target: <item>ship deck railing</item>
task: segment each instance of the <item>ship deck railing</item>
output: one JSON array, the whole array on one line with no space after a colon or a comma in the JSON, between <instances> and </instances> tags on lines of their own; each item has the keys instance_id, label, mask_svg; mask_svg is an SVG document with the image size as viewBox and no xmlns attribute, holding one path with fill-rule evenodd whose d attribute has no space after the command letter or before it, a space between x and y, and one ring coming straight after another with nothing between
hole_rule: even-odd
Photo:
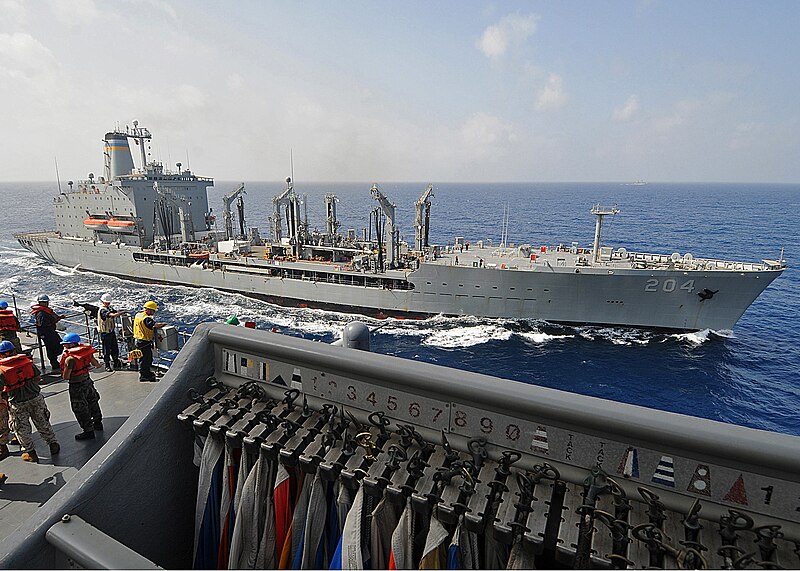
<instances>
[{"instance_id":1,"label":"ship deck railing","mask_svg":"<svg viewBox=\"0 0 800 571\"><path fill-rule=\"evenodd\" d=\"M683 567L690 555L697 568L796 568L798 563L800 475L799 438L574 394L459 370L223 324L201 324L160 383L103 450L0 548L1 567L54 567L57 549L44 537L67 514L77 516L161 567L191 568L198 496L195 441L205 438L206 446L225 446L267 456L271 466L305 471L374 496L392 501L394 494L420 518L435 517L452 530L463 515L465 530L492 533L496 541L525 550L540 567L617 568ZM359 437L354 450L346 454L340 438L326 439L342 424ZM421 451L413 473L408 459L390 452L398 447ZM273 424L256 413L265 411L288 422ZM387 476L385 469L393 458L397 465Z\"/></svg>"},{"instance_id":2,"label":"ship deck railing","mask_svg":"<svg viewBox=\"0 0 800 571\"><path fill-rule=\"evenodd\" d=\"M13 292L0 292L0 299L5 299L21 324L19 335L23 351L34 359L38 356L39 365L43 373L49 362L45 357L45 349L42 340L37 333L37 329L29 310L37 301L19 296ZM52 302L48 305L56 314L65 316L58 322L57 329L63 332L75 332L80 336L83 342L96 347L100 347L99 335L96 329L96 323L91 320L87 312L76 306L65 306Z\"/></svg>"},{"instance_id":3,"label":"ship deck railing","mask_svg":"<svg viewBox=\"0 0 800 571\"><path fill-rule=\"evenodd\" d=\"M592 248L581 248L561 245L550 247L533 248L528 245L522 245L514 247L489 247L477 245L467 250L450 247L441 250L436 260L430 260L434 263L447 264L459 258L459 265L470 266L479 259L483 260L483 267L494 269L534 270L539 266L556 267L597 267L613 269L661 269L691 271L720 271L743 272L778 271L785 269L787 264L782 260L764 260L760 262L743 262L706 258L696 258L689 254L676 257L672 254L658 254L639 252L630 252L623 249L607 251L601 250L600 260L595 261Z\"/></svg>"}]
</instances>

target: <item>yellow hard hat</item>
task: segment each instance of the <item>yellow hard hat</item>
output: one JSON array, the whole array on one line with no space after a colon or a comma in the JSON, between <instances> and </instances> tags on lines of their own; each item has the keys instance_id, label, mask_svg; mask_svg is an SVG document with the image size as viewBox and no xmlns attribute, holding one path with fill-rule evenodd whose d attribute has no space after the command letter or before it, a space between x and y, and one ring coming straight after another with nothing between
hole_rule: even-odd
<instances>
[{"instance_id":1,"label":"yellow hard hat","mask_svg":"<svg viewBox=\"0 0 800 571\"><path fill-rule=\"evenodd\" d=\"M155 311L159 310L157 305L154 301L150 300L145 303L144 306L145 309L149 309Z\"/></svg>"}]
</instances>

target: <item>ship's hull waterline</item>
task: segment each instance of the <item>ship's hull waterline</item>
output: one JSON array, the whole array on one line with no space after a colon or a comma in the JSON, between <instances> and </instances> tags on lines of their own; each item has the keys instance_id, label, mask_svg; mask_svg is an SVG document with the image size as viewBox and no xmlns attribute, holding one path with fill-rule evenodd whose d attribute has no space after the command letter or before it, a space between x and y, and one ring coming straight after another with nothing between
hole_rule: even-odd
<instances>
[{"instance_id":1,"label":"ship's hull waterline","mask_svg":"<svg viewBox=\"0 0 800 571\"><path fill-rule=\"evenodd\" d=\"M355 275L400 277L414 285L409 289L393 289L331 283L324 280L298 279L272 275L261 265L212 268L200 262L182 265L134 260L133 252L148 252L138 247L59 237L55 233L18 235L23 246L47 260L70 267L141 281L211 288L238 293L284 305L316 307L375 316L422 317L437 315L542 320L557 323L623 326L682 331L713 330L730 330L753 301L782 272L773 270L753 271L718 270L622 269L556 267L505 269L422 263L418 269L374 274L351 271ZM280 262L280 267L290 269L297 266L291 262ZM698 294L705 290L714 294L705 300ZM333 272L333 267L320 265L320 272Z\"/></svg>"}]
</instances>

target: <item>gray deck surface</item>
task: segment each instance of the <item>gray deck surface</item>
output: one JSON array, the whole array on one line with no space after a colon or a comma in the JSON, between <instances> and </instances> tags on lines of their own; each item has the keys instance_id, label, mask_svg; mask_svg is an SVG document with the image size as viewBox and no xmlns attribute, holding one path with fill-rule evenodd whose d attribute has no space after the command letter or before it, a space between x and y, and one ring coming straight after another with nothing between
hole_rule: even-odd
<instances>
[{"instance_id":1,"label":"gray deck surface","mask_svg":"<svg viewBox=\"0 0 800 571\"><path fill-rule=\"evenodd\" d=\"M104 431L96 431L96 440L76 441L74 435L81 432L70 407L67 383L55 375L45 375L41 387L51 414L50 420L61 447L60 454L51 457L48 447L36 430L33 435L40 464L21 461L22 448L17 445L10 445L11 456L0 462L0 471L8 476L7 482L0 487L0 540L6 538L66 483L103 445L125 421L157 383L143 383L138 381L138 372L123 370L110 373L101 368L92 372L92 377L100 394L100 404L103 415Z\"/></svg>"}]
</instances>

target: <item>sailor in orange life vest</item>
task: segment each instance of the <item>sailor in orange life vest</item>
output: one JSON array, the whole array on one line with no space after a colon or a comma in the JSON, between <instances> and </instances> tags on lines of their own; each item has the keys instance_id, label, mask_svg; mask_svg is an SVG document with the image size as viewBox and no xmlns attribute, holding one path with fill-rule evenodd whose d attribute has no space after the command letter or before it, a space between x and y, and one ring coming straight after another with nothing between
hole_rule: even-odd
<instances>
[{"instance_id":1,"label":"sailor in orange life vest","mask_svg":"<svg viewBox=\"0 0 800 571\"><path fill-rule=\"evenodd\" d=\"M47 355L50 361L53 372L59 371L59 364L58 359L61 352L61 339L59 335L56 331L56 323L64 317L57 314L49 307L49 297L44 294L40 294L37 299L38 303L32 306L31 311L36 323L37 333L39 337L45 346Z\"/></svg>"},{"instance_id":2,"label":"sailor in orange life vest","mask_svg":"<svg viewBox=\"0 0 800 571\"><path fill-rule=\"evenodd\" d=\"M10 427L15 433L24 450L22 461L38 463L39 459L33 443L31 424L32 420L42 438L48 443L51 455L59 454L60 447L49 420L50 414L44 399L40 392L41 373L26 354L15 354L15 349L11 341L1 341L0 346L0 383L3 395L8 400L10 417ZM8 453L7 447L2 445L0 452Z\"/></svg>"},{"instance_id":3,"label":"sailor in orange life vest","mask_svg":"<svg viewBox=\"0 0 800 571\"><path fill-rule=\"evenodd\" d=\"M18 335L20 328L20 323L13 310L9 309L7 301L0 299L0 341L7 340L13 343L17 352L22 352L21 344Z\"/></svg>"},{"instance_id":4,"label":"sailor in orange life vest","mask_svg":"<svg viewBox=\"0 0 800 571\"><path fill-rule=\"evenodd\" d=\"M80 343L80 336L76 333L67 333L63 340L64 350L60 361L62 372L62 377L69 382L69 392L71 407L78 423L82 429L81 433L75 435L75 440L95 439L95 430L103 430L102 415L99 404L100 397L89 374L90 368L101 366L94 356L95 351L92 347Z\"/></svg>"},{"instance_id":5,"label":"sailor in orange life vest","mask_svg":"<svg viewBox=\"0 0 800 571\"><path fill-rule=\"evenodd\" d=\"M152 382L157 381L156 374L151 370L153 355L153 342L155 330L159 328L164 327L167 323L157 322L152 317L158 309L157 304L151 300L145 303L143 307L143 311L136 314L133 324L133 333L136 344L136 348L142 352L142 356L139 360L139 382Z\"/></svg>"}]
</instances>

